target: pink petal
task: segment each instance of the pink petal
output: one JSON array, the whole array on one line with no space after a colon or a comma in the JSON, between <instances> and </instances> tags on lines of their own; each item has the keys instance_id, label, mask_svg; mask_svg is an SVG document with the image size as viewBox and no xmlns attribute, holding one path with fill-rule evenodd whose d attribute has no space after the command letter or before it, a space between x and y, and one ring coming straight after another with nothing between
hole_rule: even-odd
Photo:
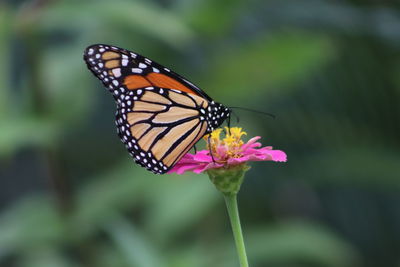
<instances>
[{"instance_id":1,"label":"pink petal","mask_svg":"<svg viewBox=\"0 0 400 267\"><path fill-rule=\"evenodd\" d=\"M232 158L228 159L228 165L235 165L245 162L249 161L249 156L244 156L240 158Z\"/></svg>"},{"instance_id":2,"label":"pink petal","mask_svg":"<svg viewBox=\"0 0 400 267\"><path fill-rule=\"evenodd\" d=\"M209 151L205 150L201 151L197 152L198 153L194 155L193 158L196 162L211 162L212 160L212 159L210 155L208 155Z\"/></svg>"},{"instance_id":3,"label":"pink petal","mask_svg":"<svg viewBox=\"0 0 400 267\"><path fill-rule=\"evenodd\" d=\"M272 158L273 161L280 162L285 162L287 161L287 157L286 153L280 150L270 150L269 153Z\"/></svg>"},{"instance_id":4,"label":"pink petal","mask_svg":"<svg viewBox=\"0 0 400 267\"><path fill-rule=\"evenodd\" d=\"M192 171L196 173L201 173L209 169L218 168L220 168L224 166L223 164L217 163L208 163L210 164L205 164L200 166L194 170Z\"/></svg>"},{"instance_id":5,"label":"pink petal","mask_svg":"<svg viewBox=\"0 0 400 267\"><path fill-rule=\"evenodd\" d=\"M246 150L247 148L252 146L255 142L261 138L260 136L256 136L256 137L251 138L249 141L242 146L242 150Z\"/></svg>"},{"instance_id":6,"label":"pink petal","mask_svg":"<svg viewBox=\"0 0 400 267\"><path fill-rule=\"evenodd\" d=\"M178 174L183 174L185 172L195 168L199 165L195 164L177 164L167 173L172 173L176 172Z\"/></svg>"}]
</instances>

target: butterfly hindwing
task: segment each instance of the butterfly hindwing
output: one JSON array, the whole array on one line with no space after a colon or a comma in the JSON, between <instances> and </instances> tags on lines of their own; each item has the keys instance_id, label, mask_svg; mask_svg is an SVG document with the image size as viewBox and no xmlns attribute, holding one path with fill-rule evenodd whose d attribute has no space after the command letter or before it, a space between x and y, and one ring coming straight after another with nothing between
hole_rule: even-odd
<instances>
[{"instance_id":1,"label":"butterfly hindwing","mask_svg":"<svg viewBox=\"0 0 400 267\"><path fill-rule=\"evenodd\" d=\"M165 173L207 132L207 122L202 114L208 107L208 103L199 97L176 90L166 89L155 87L147 87L131 92L119 103L116 118L116 122L119 136L124 143L129 152L137 163L156 173Z\"/></svg>"}]
</instances>

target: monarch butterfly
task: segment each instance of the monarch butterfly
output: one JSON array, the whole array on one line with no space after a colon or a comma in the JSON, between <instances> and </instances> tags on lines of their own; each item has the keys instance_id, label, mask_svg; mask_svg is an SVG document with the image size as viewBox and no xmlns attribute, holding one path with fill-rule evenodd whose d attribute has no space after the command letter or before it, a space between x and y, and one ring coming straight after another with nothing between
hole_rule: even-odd
<instances>
[{"instance_id":1,"label":"monarch butterfly","mask_svg":"<svg viewBox=\"0 0 400 267\"><path fill-rule=\"evenodd\" d=\"M117 132L120 138L135 161L140 165L157 174L167 173L202 137L221 125L230 115L230 109L214 101L203 91L198 87L181 76L155 62L136 53L110 45L97 44L87 47L84 53L84 59L89 69L104 85L112 94L117 104L116 119Z\"/></svg>"}]
</instances>

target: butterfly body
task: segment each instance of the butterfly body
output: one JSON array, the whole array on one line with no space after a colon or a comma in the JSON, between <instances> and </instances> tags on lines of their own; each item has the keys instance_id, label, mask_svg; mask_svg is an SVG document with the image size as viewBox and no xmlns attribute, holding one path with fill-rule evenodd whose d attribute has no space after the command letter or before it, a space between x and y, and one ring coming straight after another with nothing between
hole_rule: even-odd
<instances>
[{"instance_id":1,"label":"butterfly body","mask_svg":"<svg viewBox=\"0 0 400 267\"><path fill-rule=\"evenodd\" d=\"M130 51L113 46L105 45L92 45L85 50L84 59L92 73L103 82L104 86L112 93L117 104L116 121L118 135L135 161L142 166L155 173L160 174L168 172L198 140L218 127L230 116L230 110L222 105L214 101L199 88L181 76L153 61Z\"/></svg>"}]
</instances>

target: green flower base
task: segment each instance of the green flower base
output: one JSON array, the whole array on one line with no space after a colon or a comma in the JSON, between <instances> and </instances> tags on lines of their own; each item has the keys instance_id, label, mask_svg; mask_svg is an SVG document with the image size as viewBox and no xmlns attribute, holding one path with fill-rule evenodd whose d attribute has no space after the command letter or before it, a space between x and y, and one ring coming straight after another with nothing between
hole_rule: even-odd
<instances>
[{"instance_id":1,"label":"green flower base","mask_svg":"<svg viewBox=\"0 0 400 267\"><path fill-rule=\"evenodd\" d=\"M242 182L243 184L244 176L245 172L251 168L245 164L239 164L241 165L231 166L229 168L225 168L211 169L207 171L210 179L219 191L221 191L224 195L228 196L235 195L239 192Z\"/></svg>"}]
</instances>

